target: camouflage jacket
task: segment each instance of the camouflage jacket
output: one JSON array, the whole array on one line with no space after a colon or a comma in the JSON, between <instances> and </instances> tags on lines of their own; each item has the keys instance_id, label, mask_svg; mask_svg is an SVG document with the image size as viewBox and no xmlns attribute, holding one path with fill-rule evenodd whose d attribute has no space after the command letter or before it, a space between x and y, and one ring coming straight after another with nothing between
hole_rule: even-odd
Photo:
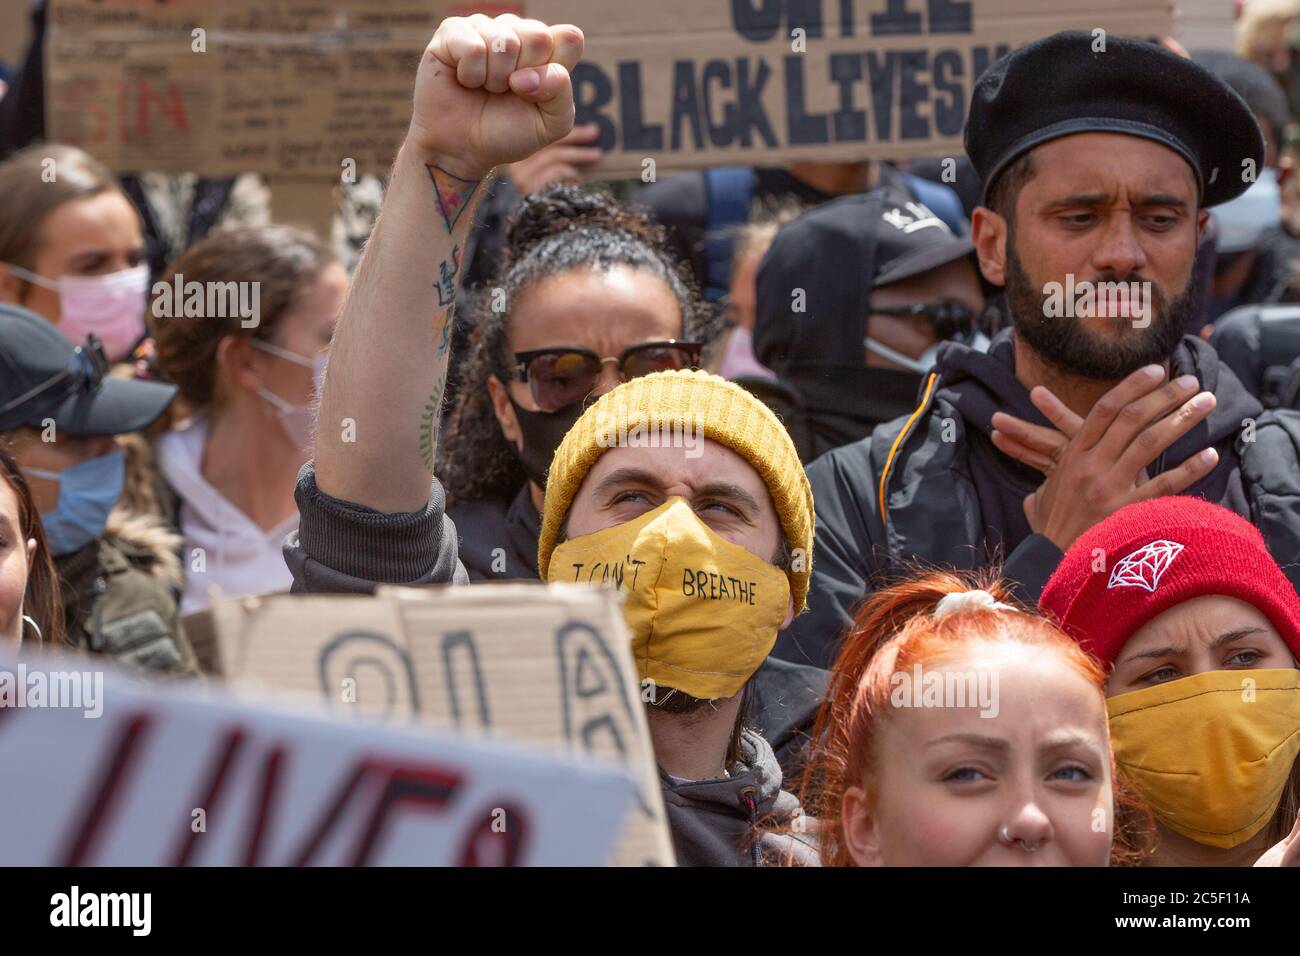
<instances>
[{"instance_id":1,"label":"camouflage jacket","mask_svg":"<svg viewBox=\"0 0 1300 956\"><path fill-rule=\"evenodd\" d=\"M57 558L66 621L65 643L84 652L106 655L119 664L148 676L185 676L199 673L195 655L180 623L177 598L180 581L180 562L174 547L176 536L154 519L134 518L112 525L105 534L82 550Z\"/></svg>"}]
</instances>

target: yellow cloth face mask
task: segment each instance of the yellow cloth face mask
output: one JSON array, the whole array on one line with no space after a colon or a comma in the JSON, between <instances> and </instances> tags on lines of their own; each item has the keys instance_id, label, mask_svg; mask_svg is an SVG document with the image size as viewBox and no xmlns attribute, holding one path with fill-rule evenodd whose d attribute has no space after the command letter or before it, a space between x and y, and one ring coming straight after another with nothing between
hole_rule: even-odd
<instances>
[{"instance_id":1,"label":"yellow cloth face mask","mask_svg":"<svg viewBox=\"0 0 1300 956\"><path fill-rule=\"evenodd\" d=\"M1273 818L1300 748L1300 670L1294 669L1214 670L1108 699L1110 735L1117 764L1163 824L1198 843L1227 849L1240 845L1256 835Z\"/></svg>"},{"instance_id":2,"label":"yellow cloth face mask","mask_svg":"<svg viewBox=\"0 0 1300 956\"><path fill-rule=\"evenodd\" d=\"M676 498L631 521L562 543L555 550L548 569L550 582L609 584L625 594L625 616L631 635L633 654L640 678L705 700L734 696L764 661L774 644L789 607L790 587L786 574L740 546L725 540L701 522L684 499Z\"/></svg>"}]
</instances>

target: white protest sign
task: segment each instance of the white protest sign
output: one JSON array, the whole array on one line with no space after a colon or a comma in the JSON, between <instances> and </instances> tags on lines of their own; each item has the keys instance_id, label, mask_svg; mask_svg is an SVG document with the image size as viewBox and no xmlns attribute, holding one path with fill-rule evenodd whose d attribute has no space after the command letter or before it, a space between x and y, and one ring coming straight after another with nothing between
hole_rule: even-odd
<instances>
[{"instance_id":1,"label":"white protest sign","mask_svg":"<svg viewBox=\"0 0 1300 956\"><path fill-rule=\"evenodd\" d=\"M321 696L337 712L369 712L401 717L411 714L464 733L506 738L613 760L631 769L639 783L639 795L615 860L624 865L673 865L673 856L652 748L619 599L613 592L585 586L504 583L424 589L382 588L376 596L265 596L221 602L212 608L223 676L232 680Z\"/></svg>"},{"instance_id":2,"label":"white protest sign","mask_svg":"<svg viewBox=\"0 0 1300 956\"><path fill-rule=\"evenodd\" d=\"M73 657L22 665L0 656L0 674L28 685L54 686L74 680L102 681L102 697L88 690L79 706L34 705L30 692L23 706L0 706L0 865L60 865L535 865L586 866L607 864L636 797L636 786L625 770L605 763L532 752L502 742L466 739L423 726L403 727L325 715L314 702L306 712L277 703L258 706L194 687L150 688L113 673L91 672L72 678L56 669L101 663ZM98 700L100 717L84 705L87 698Z\"/></svg>"}]
</instances>

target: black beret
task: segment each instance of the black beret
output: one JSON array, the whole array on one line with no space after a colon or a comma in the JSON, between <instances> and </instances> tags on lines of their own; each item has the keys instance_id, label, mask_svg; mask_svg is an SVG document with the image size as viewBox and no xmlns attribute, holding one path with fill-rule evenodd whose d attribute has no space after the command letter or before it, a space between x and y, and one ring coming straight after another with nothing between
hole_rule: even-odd
<instances>
[{"instance_id":1,"label":"black beret","mask_svg":"<svg viewBox=\"0 0 1300 956\"><path fill-rule=\"evenodd\" d=\"M1286 94L1276 78L1264 67L1226 51L1205 49L1192 52L1193 60L1216 76L1241 96L1258 120L1262 119L1273 127L1274 134L1280 143L1289 119L1289 107Z\"/></svg>"},{"instance_id":2,"label":"black beret","mask_svg":"<svg viewBox=\"0 0 1300 956\"><path fill-rule=\"evenodd\" d=\"M1253 159L1256 172L1264 162L1263 136L1248 106L1231 88L1194 62L1147 41L1106 35L1104 52L1093 52L1094 35L1083 31L1064 31L1024 46L993 63L976 82L965 130L965 150L983 181L985 200L996 177L1013 161L1036 146L1053 139L1082 132L1116 132L1147 138L1172 148L1184 157L1196 174L1203 206L1212 206L1237 197L1252 184L1243 175L1243 160Z\"/></svg>"}]
</instances>

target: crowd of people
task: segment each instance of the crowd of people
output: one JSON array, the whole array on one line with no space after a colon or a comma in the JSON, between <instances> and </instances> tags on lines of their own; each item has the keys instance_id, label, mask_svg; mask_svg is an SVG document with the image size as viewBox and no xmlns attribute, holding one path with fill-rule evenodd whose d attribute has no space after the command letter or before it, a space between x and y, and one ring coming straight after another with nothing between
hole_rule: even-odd
<instances>
[{"instance_id":1,"label":"crowd of people","mask_svg":"<svg viewBox=\"0 0 1300 956\"><path fill-rule=\"evenodd\" d=\"M680 865L1300 866L1300 307L1300 223L1291 194L1294 67L1263 40L1260 6L1242 26L1242 57L1114 36L1100 53L1084 31L1048 35L994 62L973 87L962 156L952 162L822 162L710 169L613 192L592 182L594 130L576 126L571 72L584 52L581 29L506 16L445 19L419 63L410 124L357 264L304 228L216 216L163 262L150 200L80 149L6 134L0 195L0 635L25 651L102 655L148 678L202 679L182 618L220 598L282 590L368 594L382 583L460 585L516 579L606 584L620 591L676 858ZM183 291L255 289L253 311L212 310Z\"/></svg>"}]
</instances>

